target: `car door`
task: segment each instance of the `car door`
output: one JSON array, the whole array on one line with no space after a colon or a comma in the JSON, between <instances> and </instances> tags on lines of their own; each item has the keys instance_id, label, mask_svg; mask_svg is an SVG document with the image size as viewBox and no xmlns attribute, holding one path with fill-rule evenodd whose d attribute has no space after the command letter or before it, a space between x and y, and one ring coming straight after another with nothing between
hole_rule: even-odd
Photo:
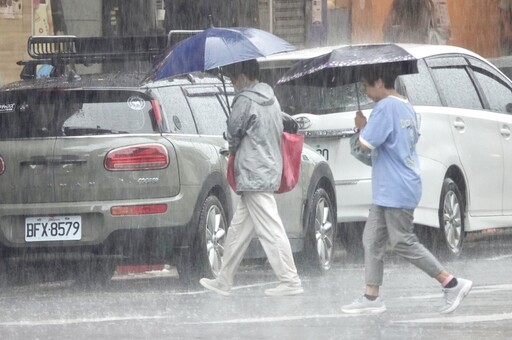
<instances>
[{"instance_id":1,"label":"car door","mask_svg":"<svg viewBox=\"0 0 512 340\"><path fill-rule=\"evenodd\" d=\"M492 114L498 123L498 130L504 157L503 185L502 189L503 197L503 215L512 215L512 177L508 174L512 174L512 82L508 79L500 74L493 68L482 61L475 58L468 59L472 65L473 73L486 100L486 105L490 115Z\"/></svg>"},{"instance_id":2,"label":"car door","mask_svg":"<svg viewBox=\"0 0 512 340\"><path fill-rule=\"evenodd\" d=\"M502 137L496 113L484 110L485 102L478 92L467 61L461 56L443 56L425 59L431 70L445 107L442 111L448 115L451 130L466 179L469 195L469 213L474 216L488 216L501 215L502 207L502 194L504 179L504 167Z\"/></svg>"}]
</instances>

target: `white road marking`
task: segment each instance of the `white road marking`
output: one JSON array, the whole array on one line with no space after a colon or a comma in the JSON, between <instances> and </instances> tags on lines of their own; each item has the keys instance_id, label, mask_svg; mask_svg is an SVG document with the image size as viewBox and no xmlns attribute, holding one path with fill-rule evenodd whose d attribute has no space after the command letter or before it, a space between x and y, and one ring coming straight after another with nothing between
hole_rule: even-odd
<instances>
[{"instance_id":1,"label":"white road marking","mask_svg":"<svg viewBox=\"0 0 512 340\"><path fill-rule=\"evenodd\" d=\"M0 322L0 327L7 326L44 326L74 324L100 323L121 321L136 321L151 320L174 319L175 315L133 315L131 316L109 316L101 318L48 319L46 320L17 320ZM339 313L333 314L293 315L274 317L245 318L211 321L202 320L191 322L177 323L183 325L218 324L251 324L317 319L334 319L356 317L370 317L373 315L363 315ZM465 315L430 317L424 318L392 321L394 320L389 320L390 323L401 324L427 324L431 323L442 324L460 324L512 320L512 312L481 315ZM470 294L486 294L498 291L512 290L512 284L500 284L474 287ZM406 297L399 297L396 299L426 299L440 297L440 293L435 295L426 295ZM260 286L264 286L270 284L267 282L234 287L235 289L239 289ZM207 292L192 292L188 293L179 293L175 295L190 294L201 294ZM388 313L379 315L390 315L389 311Z\"/></svg>"},{"instance_id":2,"label":"white road marking","mask_svg":"<svg viewBox=\"0 0 512 340\"><path fill-rule=\"evenodd\" d=\"M111 317L97 318L63 319L45 320L22 320L6 322L0 322L0 327L5 326L38 326L59 325L76 324L99 323L122 321L135 321L150 320L173 319L174 315L144 316L140 316ZM202 321L177 323L175 324L188 325L211 324L237 324L260 323L264 323L316 319L338 318L360 316L362 315L346 314L327 314L325 315L307 315L291 316L271 317L253 318L233 319L213 321Z\"/></svg>"},{"instance_id":3,"label":"white road marking","mask_svg":"<svg viewBox=\"0 0 512 340\"><path fill-rule=\"evenodd\" d=\"M512 284L502 284L498 285L475 286L474 285L469 295L480 294L484 294L491 293L499 291L503 291L512 290ZM401 296L396 299L413 299L421 300L442 297L442 293L437 294L427 294L415 296Z\"/></svg>"},{"instance_id":4,"label":"white road marking","mask_svg":"<svg viewBox=\"0 0 512 340\"><path fill-rule=\"evenodd\" d=\"M508 320L512 319L512 313L504 313L500 314L476 315L464 315L449 317L438 317L432 318L416 319L396 321L392 321L392 323L420 323L427 324L425 323L446 324L464 324L469 323L473 324L479 322L490 322Z\"/></svg>"}]
</instances>

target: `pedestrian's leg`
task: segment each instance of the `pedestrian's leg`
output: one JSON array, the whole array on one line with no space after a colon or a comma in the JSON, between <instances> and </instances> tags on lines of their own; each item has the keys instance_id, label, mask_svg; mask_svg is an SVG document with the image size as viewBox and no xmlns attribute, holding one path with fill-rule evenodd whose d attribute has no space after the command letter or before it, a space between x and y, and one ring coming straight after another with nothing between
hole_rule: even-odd
<instances>
[{"instance_id":1,"label":"pedestrian's leg","mask_svg":"<svg viewBox=\"0 0 512 340\"><path fill-rule=\"evenodd\" d=\"M391 244L396 253L403 257L432 277L436 278L442 284L445 297L445 304L441 309L441 313L451 313L457 308L470 291L473 285L472 281L460 278L455 278L447 272L435 257L419 242L417 237L413 231L413 210L386 208L386 220L388 224Z\"/></svg>"},{"instance_id":2,"label":"pedestrian's leg","mask_svg":"<svg viewBox=\"0 0 512 340\"><path fill-rule=\"evenodd\" d=\"M221 269L218 276L218 281L227 286L232 287L234 277L238 269L248 247L254 235L254 226L249 213L246 201L246 193L243 193L237 206L233 217L227 232L227 236L224 245L224 251Z\"/></svg>"},{"instance_id":3,"label":"pedestrian's leg","mask_svg":"<svg viewBox=\"0 0 512 340\"><path fill-rule=\"evenodd\" d=\"M344 305L341 310L345 313L354 314L372 314L381 313L386 311L386 307L382 299L379 295L379 288L382 284L383 280L384 260L388 238L388 234L384 216L384 208L376 205L371 205L370 212L363 233L363 243L365 254L365 294L352 302L351 304Z\"/></svg>"},{"instance_id":4,"label":"pedestrian's leg","mask_svg":"<svg viewBox=\"0 0 512 340\"><path fill-rule=\"evenodd\" d=\"M383 283L384 259L388 237L388 233L386 223L384 216L384 208L372 204L370 211L363 233L363 240L365 264L365 277L366 289L365 294L373 296L378 296L379 292L379 288Z\"/></svg>"},{"instance_id":5,"label":"pedestrian's leg","mask_svg":"<svg viewBox=\"0 0 512 340\"><path fill-rule=\"evenodd\" d=\"M261 192L247 193L247 208L254 224L255 231L267 256L269 262L281 283L291 286L300 286L301 282L298 275L294 261L289 240L287 236L281 220L273 193Z\"/></svg>"},{"instance_id":6,"label":"pedestrian's leg","mask_svg":"<svg viewBox=\"0 0 512 340\"><path fill-rule=\"evenodd\" d=\"M414 210L408 209L385 208L385 216L388 227L390 245L392 250L422 270L430 276L435 277L442 272L444 268L437 259L433 256L431 252L422 245L414 233L413 214Z\"/></svg>"}]
</instances>

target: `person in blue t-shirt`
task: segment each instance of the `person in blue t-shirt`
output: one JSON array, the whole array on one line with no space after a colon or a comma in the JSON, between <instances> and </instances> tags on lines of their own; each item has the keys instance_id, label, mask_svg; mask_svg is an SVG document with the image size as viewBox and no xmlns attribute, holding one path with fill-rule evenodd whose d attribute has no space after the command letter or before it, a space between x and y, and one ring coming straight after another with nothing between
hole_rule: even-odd
<instances>
[{"instance_id":1,"label":"person in blue t-shirt","mask_svg":"<svg viewBox=\"0 0 512 340\"><path fill-rule=\"evenodd\" d=\"M413 213L421 197L422 188L419 161L416 151L416 145L420 136L416 112L407 99L398 94L394 87L397 73L388 67L376 65L362 70L361 77L366 94L376 102L368 121L360 111L356 113L355 122L356 128L360 130L359 142L362 150L371 150L372 172L372 204L363 234L363 242L365 254L365 294L350 304L342 307L344 313L361 314L380 313L385 311L386 307L379 295L379 288L383 283L384 258L388 245L390 250L407 260L435 279L442 285L445 296L445 305L441 308L440 313L452 313L472 288L472 281L455 277L446 271L440 263L419 241L413 230Z\"/></svg>"}]
</instances>

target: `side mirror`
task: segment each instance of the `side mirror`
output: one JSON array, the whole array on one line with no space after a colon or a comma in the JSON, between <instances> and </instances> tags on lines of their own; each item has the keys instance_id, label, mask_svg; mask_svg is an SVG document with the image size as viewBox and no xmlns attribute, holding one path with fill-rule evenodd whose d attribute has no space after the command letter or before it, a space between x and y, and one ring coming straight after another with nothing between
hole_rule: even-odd
<instances>
[{"instance_id":1,"label":"side mirror","mask_svg":"<svg viewBox=\"0 0 512 340\"><path fill-rule=\"evenodd\" d=\"M511 113L512 115L512 103L508 103L505 108L507 113Z\"/></svg>"}]
</instances>

